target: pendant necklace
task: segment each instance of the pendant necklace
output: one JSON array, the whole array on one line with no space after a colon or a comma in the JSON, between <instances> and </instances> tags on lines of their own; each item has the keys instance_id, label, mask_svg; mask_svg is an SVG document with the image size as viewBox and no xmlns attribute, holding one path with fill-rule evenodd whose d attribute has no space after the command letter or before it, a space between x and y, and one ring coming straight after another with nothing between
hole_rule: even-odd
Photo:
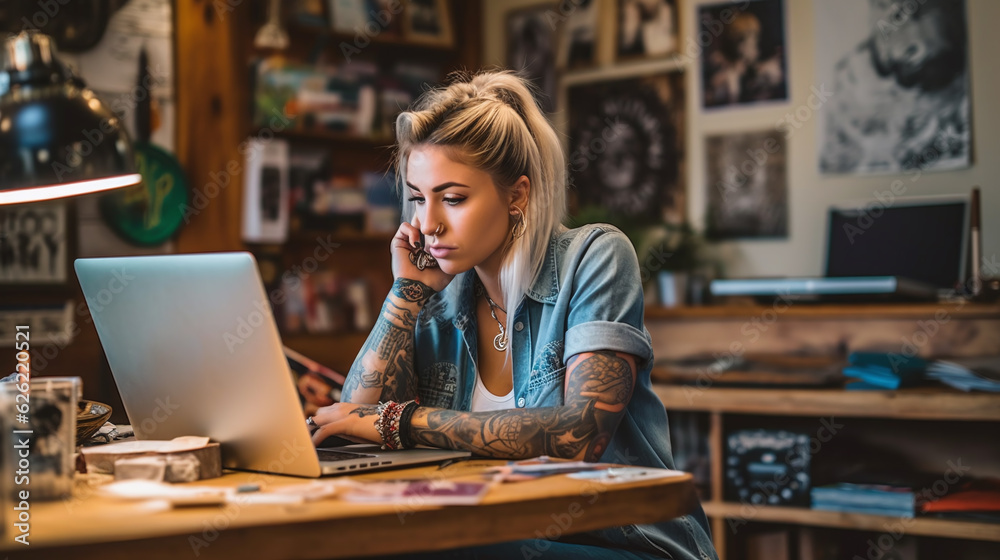
<instances>
[{"instance_id":1,"label":"pendant necklace","mask_svg":"<svg viewBox=\"0 0 1000 560\"><path fill-rule=\"evenodd\" d=\"M503 323L498 318L495 310L499 309L506 314L505 310L494 302L486 292L481 283L477 282L477 291L481 292L487 300L492 318L496 321L500 332L494 338L493 342L494 348L498 351L506 351L508 344L508 340Z\"/></svg>"}]
</instances>

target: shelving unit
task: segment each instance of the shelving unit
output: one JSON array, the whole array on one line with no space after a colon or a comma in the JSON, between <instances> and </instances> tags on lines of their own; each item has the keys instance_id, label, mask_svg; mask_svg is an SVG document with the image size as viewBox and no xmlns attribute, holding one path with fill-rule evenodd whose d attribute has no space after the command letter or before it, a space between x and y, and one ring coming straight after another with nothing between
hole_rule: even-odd
<instances>
[{"instance_id":1,"label":"shelving unit","mask_svg":"<svg viewBox=\"0 0 1000 560\"><path fill-rule=\"evenodd\" d=\"M397 61L428 62L441 69L441 78L455 69L479 67L481 55L479 33L481 21L479 0L448 3L454 38L451 46L427 43L379 31L358 36L337 32L328 27L308 25L288 17L291 3L283 7L290 44L285 51L260 50L253 46L253 37L264 20L265 8L262 0L254 0L233 20L235 67L247 68L247 61L277 54L294 64L311 62L338 67L357 62L377 67L379 77L389 74ZM339 279L364 279L370 301L370 315L375 316L391 283L389 245L394 233L371 233L328 220L307 220L293 215L287 240L282 244L254 245L245 248L254 252L269 255L277 270L286 271L307 260L320 239L337 245L331 258L323 260L319 271L332 270ZM240 132L252 136L274 137L287 141L293 153L321 154L328 157L329 170L332 176L356 176L364 172L378 172L390 168L394 138L378 124L374 125L370 136L315 127L303 128L301 124L280 130L262 129L252 124L247 109L238 120ZM340 329L332 332L282 332L283 341L288 346L328 366L346 374L367 336L367 332ZM254 77L245 69L238 82L245 84L245 106L248 110L254 101L249 85ZM337 229L316 229L328 225ZM279 308L279 324L284 328ZM345 59L345 48L351 57Z\"/></svg>"},{"instance_id":2,"label":"shelving unit","mask_svg":"<svg viewBox=\"0 0 1000 560\"><path fill-rule=\"evenodd\" d=\"M898 442L903 448L923 454L923 436L938 426L948 425L962 433L949 444L976 456L981 471L1000 472L996 443L1000 427L1000 394L965 393L940 385L889 391L847 391L841 388L783 388L772 386L734 389L709 374L697 385L670 385L657 382L666 372L654 367L654 389L668 411L687 411L705 414L708 445L708 496L702 504L711 521L715 542L721 559L742 557L732 526L778 524L881 533L902 522L908 535L1000 543L1000 524L922 517L903 521L899 518L768 505L753 505L724 500L726 432L736 426L780 426L810 425L819 419L832 418L857 426L855 437ZM687 356L748 356L752 354L842 358L854 350L914 352L923 357L995 355L1000 346L1000 305L943 302L914 304L772 305L755 304L670 308L647 306L644 318L653 338L656 359L678 359ZM947 453L939 448L926 458L932 462ZM824 457L828 459L852 461L859 458Z\"/></svg>"}]
</instances>

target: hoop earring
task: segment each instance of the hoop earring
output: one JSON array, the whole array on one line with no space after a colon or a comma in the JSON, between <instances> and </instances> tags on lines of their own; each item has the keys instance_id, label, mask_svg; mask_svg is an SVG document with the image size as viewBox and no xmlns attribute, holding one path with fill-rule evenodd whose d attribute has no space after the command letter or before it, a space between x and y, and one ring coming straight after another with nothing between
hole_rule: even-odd
<instances>
[{"instance_id":1,"label":"hoop earring","mask_svg":"<svg viewBox=\"0 0 1000 560\"><path fill-rule=\"evenodd\" d=\"M513 226L511 230L511 235L513 240L520 239L524 235L527 229L526 218L521 209L515 205L512 205L517 212L517 214L520 218Z\"/></svg>"}]
</instances>

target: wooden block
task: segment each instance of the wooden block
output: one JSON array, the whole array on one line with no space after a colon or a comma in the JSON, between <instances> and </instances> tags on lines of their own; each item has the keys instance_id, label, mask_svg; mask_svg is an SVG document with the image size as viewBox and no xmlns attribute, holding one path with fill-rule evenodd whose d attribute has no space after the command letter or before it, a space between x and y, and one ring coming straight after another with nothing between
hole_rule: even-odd
<instances>
[{"instance_id":1,"label":"wooden block","mask_svg":"<svg viewBox=\"0 0 1000 560\"><path fill-rule=\"evenodd\" d=\"M171 482L190 481L190 475L185 475L180 472L180 468L186 463L190 463L191 458L197 460L198 464L197 480L209 479L218 477L222 475L221 458L221 449L219 443L210 443L205 446L197 449L163 453L155 452L122 452L115 449L115 444L95 447L85 448L83 453L87 466L87 473L114 474L115 470L115 461L124 458L149 457L163 457L167 464L166 480ZM176 471L175 475L171 475L171 471ZM171 465L178 468L171 469Z\"/></svg>"}]
</instances>

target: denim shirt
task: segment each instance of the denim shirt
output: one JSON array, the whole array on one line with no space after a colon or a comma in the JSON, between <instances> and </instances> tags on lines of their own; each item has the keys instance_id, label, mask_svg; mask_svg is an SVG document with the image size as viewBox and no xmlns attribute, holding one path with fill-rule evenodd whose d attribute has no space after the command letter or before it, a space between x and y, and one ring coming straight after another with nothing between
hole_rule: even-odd
<instances>
[{"instance_id":1,"label":"denim shirt","mask_svg":"<svg viewBox=\"0 0 1000 560\"><path fill-rule=\"evenodd\" d=\"M665 408L649 386L653 358L651 338L643 323L644 303L637 258L631 243L618 229L605 224L594 224L575 229L558 231L550 241L543 266L516 312L513 332L509 334L512 347L514 404L519 408L563 406L566 363L576 353L604 350L625 352L637 357L637 378L632 398L601 461L661 468L673 468ZM474 298L474 270L457 275L445 289L431 297L419 315L415 333L419 400L423 406L469 411L475 384L478 345ZM716 559L705 516L700 507L694 513L656 525L626 526L589 533L603 545L642 550L675 559Z\"/></svg>"}]
</instances>

